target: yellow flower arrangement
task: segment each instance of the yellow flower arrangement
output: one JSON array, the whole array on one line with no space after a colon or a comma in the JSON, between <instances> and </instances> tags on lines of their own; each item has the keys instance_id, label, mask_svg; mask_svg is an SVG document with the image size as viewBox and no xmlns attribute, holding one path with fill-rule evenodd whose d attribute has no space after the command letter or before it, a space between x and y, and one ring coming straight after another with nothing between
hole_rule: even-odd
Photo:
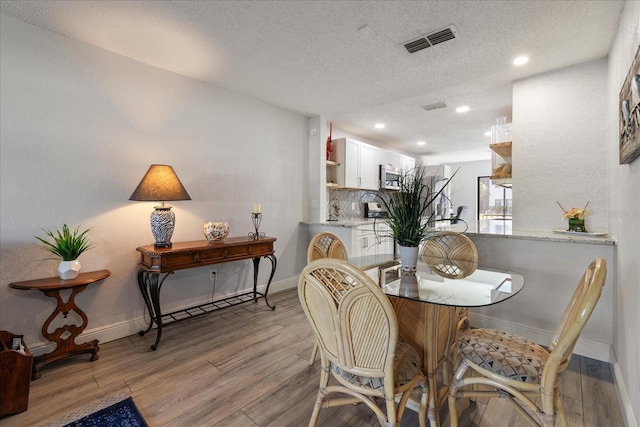
<instances>
[{"instance_id":1,"label":"yellow flower arrangement","mask_svg":"<svg viewBox=\"0 0 640 427\"><path fill-rule=\"evenodd\" d=\"M571 218L582 219L588 214L587 207L589 203L589 201L588 201L583 209L581 209L574 207L568 210L564 209L564 208L557 200L557 203L563 211L564 214L564 218L571 219Z\"/></svg>"}]
</instances>

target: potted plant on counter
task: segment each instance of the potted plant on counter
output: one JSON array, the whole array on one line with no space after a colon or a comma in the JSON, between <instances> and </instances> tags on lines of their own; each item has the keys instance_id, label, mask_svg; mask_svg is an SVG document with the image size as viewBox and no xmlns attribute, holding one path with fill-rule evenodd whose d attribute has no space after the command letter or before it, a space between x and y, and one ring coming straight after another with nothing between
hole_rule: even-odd
<instances>
[{"instance_id":1,"label":"potted plant on counter","mask_svg":"<svg viewBox=\"0 0 640 427\"><path fill-rule=\"evenodd\" d=\"M439 199L443 191L455 174L448 178L438 191L434 191L427 184L425 179L427 175L423 168L414 168L403 174L399 180L399 191L386 191L377 193L376 197L380 200L386 212L386 217L382 219L389 227L389 235L395 239L400 247L401 262L404 270L412 270L416 268L420 242L431 232L436 221L435 211L432 207ZM437 221L447 221L451 219L445 218Z\"/></svg>"},{"instance_id":2,"label":"potted plant on counter","mask_svg":"<svg viewBox=\"0 0 640 427\"><path fill-rule=\"evenodd\" d=\"M64 280L73 279L77 277L81 267L78 258L82 253L94 247L94 245L88 241L86 235L89 229L80 232L78 226L72 233L66 224L63 224L62 231L58 230L54 232L43 230L52 241L47 240L43 238L35 236L34 237L44 244L44 249L54 255L56 259L61 260L58 270L59 277Z\"/></svg>"}]
</instances>

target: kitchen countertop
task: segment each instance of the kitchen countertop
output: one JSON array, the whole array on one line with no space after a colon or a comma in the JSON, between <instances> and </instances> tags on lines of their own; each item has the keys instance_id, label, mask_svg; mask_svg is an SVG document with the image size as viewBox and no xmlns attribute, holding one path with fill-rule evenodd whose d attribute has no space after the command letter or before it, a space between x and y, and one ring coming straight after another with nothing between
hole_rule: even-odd
<instances>
[{"instance_id":1,"label":"kitchen countertop","mask_svg":"<svg viewBox=\"0 0 640 427\"><path fill-rule=\"evenodd\" d=\"M374 224L376 220L372 219L363 218L361 219L352 219L333 221L328 221L306 222L302 222L302 224L309 225L334 226L332 227L345 227L349 228L356 227L362 225ZM385 222L381 220L377 220L378 224L382 224Z\"/></svg>"},{"instance_id":2,"label":"kitchen countertop","mask_svg":"<svg viewBox=\"0 0 640 427\"><path fill-rule=\"evenodd\" d=\"M464 233L472 238L475 236L482 237L510 239L529 240L569 243L578 243L607 245L616 245L616 240L609 235L601 236L596 236L588 234L576 233L567 234L555 233L552 231L535 231L517 230L509 234L497 234L470 232L468 231ZM375 219L363 219L351 219L335 221L302 222L302 224L309 225L354 228L363 225L374 224ZM377 224L384 224L384 221L378 220ZM439 231L444 230L444 228L437 230Z\"/></svg>"}]
</instances>

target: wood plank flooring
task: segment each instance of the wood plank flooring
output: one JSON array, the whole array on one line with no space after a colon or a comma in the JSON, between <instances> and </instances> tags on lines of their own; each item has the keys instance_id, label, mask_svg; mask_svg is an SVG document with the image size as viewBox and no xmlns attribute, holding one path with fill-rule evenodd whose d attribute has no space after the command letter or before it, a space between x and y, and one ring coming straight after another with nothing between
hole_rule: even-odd
<instances>
[{"instance_id":1,"label":"wood plank flooring","mask_svg":"<svg viewBox=\"0 0 640 427\"><path fill-rule=\"evenodd\" d=\"M41 378L31 383L29 411L0 419L1 427L40 426L65 417L69 413L94 404L114 395L131 395L150 426L281 427L306 426L310 417L319 379L319 361L309 367L308 360L314 341L311 330L298 301L295 289L271 295L270 302L278 305L275 311L269 310L262 301L229 308L166 327L157 352L148 350L155 337L154 333L142 337L135 335L100 345L99 361L88 362L88 354L50 364L43 368ZM617 399L609 364L578 356L574 358L563 379L563 393L570 426L623 426L622 416ZM501 399L473 402L458 400L461 426L499 427L528 425ZM319 426L377 426L376 417L363 405L322 409ZM419 426L417 415L408 409L403 419L402 426ZM444 427L449 425L446 404L441 413Z\"/></svg>"}]
</instances>

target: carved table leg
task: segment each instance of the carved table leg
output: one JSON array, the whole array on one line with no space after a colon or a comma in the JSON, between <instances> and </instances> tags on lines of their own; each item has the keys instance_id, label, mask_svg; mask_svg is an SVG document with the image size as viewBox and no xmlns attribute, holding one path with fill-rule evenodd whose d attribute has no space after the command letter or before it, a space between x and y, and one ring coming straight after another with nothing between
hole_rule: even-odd
<instances>
[{"instance_id":1,"label":"carved table leg","mask_svg":"<svg viewBox=\"0 0 640 427\"><path fill-rule=\"evenodd\" d=\"M59 289L49 290L41 290L44 294L57 300L57 305L53 312L45 322L42 329L42 333L45 338L56 343L56 347L52 352L39 356L34 359L32 379L38 379L41 375L39 371L41 367L51 362L80 354L88 353L92 354L90 361L98 360L99 342L97 339L81 344L75 344L75 338L82 333L88 324L88 319L86 315L75 303L75 296L86 288L87 285L73 287L68 302L64 302L60 295ZM72 325L65 325L50 333L49 326L56 317L61 312L65 319L70 311L74 311L82 318L82 323L80 326ZM69 334L66 338L61 337L65 332Z\"/></svg>"}]
</instances>

